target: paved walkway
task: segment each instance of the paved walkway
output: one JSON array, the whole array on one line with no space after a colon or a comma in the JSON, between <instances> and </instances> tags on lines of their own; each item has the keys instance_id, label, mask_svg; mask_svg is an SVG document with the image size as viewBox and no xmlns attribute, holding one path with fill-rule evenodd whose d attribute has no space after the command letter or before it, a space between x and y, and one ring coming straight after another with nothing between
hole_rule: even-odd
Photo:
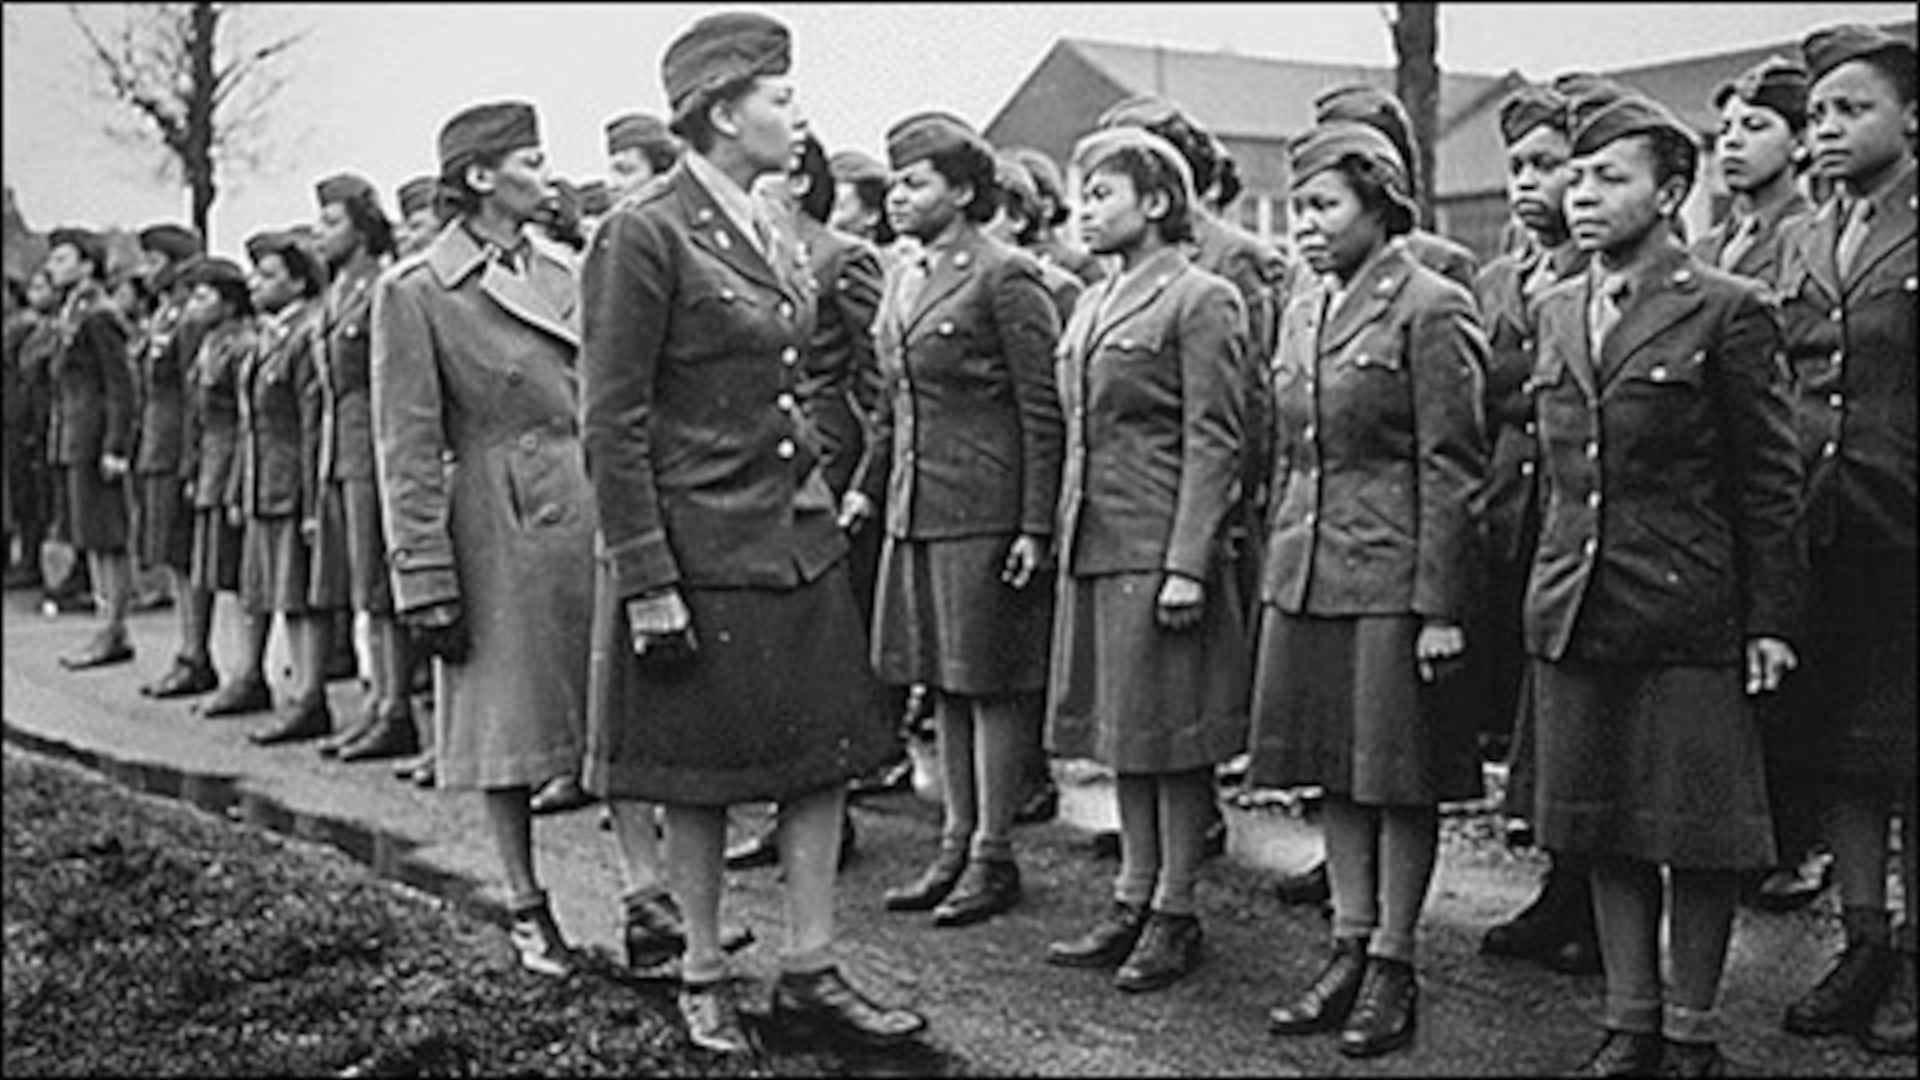
<instances>
[{"instance_id":1,"label":"paved walkway","mask_svg":"<svg viewBox=\"0 0 1920 1080\"><path fill-rule=\"evenodd\" d=\"M1120 995L1100 975L1052 968L1040 961L1046 941L1078 933L1103 904L1114 864L1092 860L1082 824L1110 813L1103 790L1077 782L1069 788L1067 819L1018 834L1027 898L1018 910L982 927L935 931L920 918L883 912L880 891L915 874L938 832L935 808L904 792L864 803L856 812L860 853L842 879L843 956L859 981L880 997L914 1003L933 1019L933 1040L990 1072L1035 1075L1534 1075L1571 1069L1594 1046L1600 979L1560 977L1525 964L1481 958L1474 949L1484 927L1516 909L1531 893L1538 863L1493 843L1490 819L1452 819L1422 934L1423 1028L1414 1049L1377 1062L1353 1063L1337 1055L1330 1039L1278 1040L1264 1033L1264 1011L1318 970L1326 929L1318 912L1281 906L1272 895L1270 866L1310 851L1311 840L1286 816L1233 810L1229 857L1210 864L1200 891L1210 959L1196 975L1165 993ZM365 855L388 862L399 852L456 878L492 882L494 863L476 800L415 789L392 778L387 763L341 764L320 759L309 744L260 750L244 738L261 719L203 720L181 702L149 702L135 690L168 664L177 632L171 611L135 617L136 662L94 673L66 673L56 662L92 629L86 617L41 617L27 592L4 597L4 717L16 730L115 759L236 778L251 807L283 805L326 839L340 821L381 836ZM1728 1051L1749 1073L1913 1076L1913 1059L1875 1059L1846 1039L1804 1040L1781 1034L1776 1021L1788 1001L1820 974L1839 937L1831 895L1807 912L1788 916L1741 915L1725 993ZM576 941L612 950L618 940L618 874L613 840L590 810L538 822L539 860L563 927ZM746 972L767 974L780 924L777 870L737 874L728 909L757 929L763 943L741 954ZM329 688L337 717L351 714L359 691L346 681ZM215 651L226 660L236 645L223 633Z\"/></svg>"}]
</instances>

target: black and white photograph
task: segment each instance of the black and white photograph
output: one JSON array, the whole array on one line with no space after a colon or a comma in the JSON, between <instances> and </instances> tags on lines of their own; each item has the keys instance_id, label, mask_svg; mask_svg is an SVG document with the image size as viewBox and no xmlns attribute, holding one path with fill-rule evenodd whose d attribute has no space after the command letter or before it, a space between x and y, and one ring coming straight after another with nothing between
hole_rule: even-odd
<instances>
[{"instance_id":1,"label":"black and white photograph","mask_svg":"<svg viewBox=\"0 0 1920 1080\"><path fill-rule=\"evenodd\" d=\"M1900 3L4 3L0 449L1 1070L8 1076L1913 1076L1915 1067L1920 628L1920 113L1914 8Z\"/></svg>"}]
</instances>

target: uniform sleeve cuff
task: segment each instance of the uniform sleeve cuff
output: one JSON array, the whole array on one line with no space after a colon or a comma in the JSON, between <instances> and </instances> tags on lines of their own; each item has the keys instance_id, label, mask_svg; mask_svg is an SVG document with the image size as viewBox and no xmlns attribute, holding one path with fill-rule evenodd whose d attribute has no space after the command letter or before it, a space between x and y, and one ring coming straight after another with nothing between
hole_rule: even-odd
<instances>
[{"instance_id":1,"label":"uniform sleeve cuff","mask_svg":"<svg viewBox=\"0 0 1920 1080\"><path fill-rule=\"evenodd\" d=\"M681 576L663 530L654 530L609 548L608 556L611 561L614 581L619 596L623 601L676 584Z\"/></svg>"}]
</instances>

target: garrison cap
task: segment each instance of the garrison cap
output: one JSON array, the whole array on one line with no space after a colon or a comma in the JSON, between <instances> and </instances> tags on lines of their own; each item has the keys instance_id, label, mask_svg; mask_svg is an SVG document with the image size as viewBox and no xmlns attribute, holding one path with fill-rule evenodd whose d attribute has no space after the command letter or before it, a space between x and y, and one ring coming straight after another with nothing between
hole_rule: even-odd
<instances>
[{"instance_id":1,"label":"garrison cap","mask_svg":"<svg viewBox=\"0 0 1920 1080\"><path fill-rule=\"evenodd\" d=\"M234 261L222 256L212 256L197 259L181 276L181 282L190 288L204 284L216 290L226 299L240 309L242 314L249 314L253 311L246 272Z\"/></svg>"},{"instance_id":2,"label":"garrison cap","mask_svg":"<svg viewBox=\"0 0 1920 1080\"><path fill-rule=\"evenodd\" d=\"M1022 203L1031 214L1037 212L1039 205L1039 191L1031 172L1020 158L1011 152L1002 150L995 153L995 168L996 185Z\"/></svg>"},{"instance_id":3,"label":"garrison cap","mask_svg":"<svg viewBox=\"0 0 1920 1080\"><path fill-rule=\"evenodd\" d=\"M1071 160L1081 171L1083 177L1089 175L1114 155L1124 150L1131 149L1160 158L1168 169L1179 178L1188 206L1194 205L1197 200L1191 168L1183 154L1167 140L1144 128L1122 126L1097 130L1081 138L1073 149Z\"/></svg>"},{"instance_id":4,"label":"garrison cap","mask_svg":"<svg viewBox=\"0 0 1920 1080\"><path fill-rule=\"evenodd\" d=\"M895 124L886 134L887 152L890 165L895 170L903 169L917 161L950 150L969 145L990 158L993 154L986 144L964 120L945 112L923 112L911 116Z\"/></svg>"},{"instance_id":5,"label":"garrison cap","mask_svg":"<svg viewBox=\"0 0 1920 1080\"><path fill-rule=\"evenodd\" d=\"M350 203L361 202L374 209L378 209L377 193L372 184L363 177L348 173L341 173L324 178L315 184L316 202L322 206L332 203Z\"/></svg>"},{"instance_id":6,"label":"garrison cap","mask_svg":"<svg viewBox=\"0 0 1920 1080\"><path fill-rule=\"evenodd\" d=\"M1810 80L1807 70L1798 59L1775 55L1764 59L1716 89L1711 100L1715 108L1722 108L1729 97L1736 96L1748 104L1767 108L1781 115L1792 129L1799 130L1806 124Z\"/></svg>"},{"instance_id":7,"label":"garrison cap","mask_svg":"<svg viewBox=\"0 0 1920 1080\"><path fill-rule=\"evenodd\" d=\"M1698 152L1698 143L1686 126L1666 107L1640 94L1629 94L1593 110L1582 119L1572 135L1572 152L1576 157L1591 154L1621 138L1632 135L1666 135L1683 143L1694 152L1685 172L1691 179Z\"/></svg>"},{"instance_id":8,"label":"garrison cap","mask_svg":"<svg viewBox=\"0 0 1920 1080\"><path fill-rule=\"evenodd\" d=\"M1632 93L1627 87L1608 77L1591 72L1575 71L1556 76L1549 86L1567 99L1569 134L1578 129L1593 112Z\"/></svg>"},{"instance_id":9,"label":"garrison cap","mask_svg":"<svg viewBox=\"0 0 1920 1080\"><path fill-rule=\"evenodd\" d=\"M93 264L98 272L104 274L109 254L105 238L96 231L81 226L64 226L53 229L48 236L48 251L63 245L73 246L79 254Z\"/></svg>"},{"instance_id":10,"label":"garrison cap","mask_svg":"<svg viewBox=\"0 0 1920 1080\"><path fill-rule=\"evenodd\" d=\"M502 101L479 104L462 110L446 122L439 133L438 149L442 175L476 157L502 154L512 150L540 145L538 118L533 105L520 101Z\"/></svg>"},{"instance_id":11,"label":"garrison cap","mask_svg":"<svg viewBox=\"0 0 1920 1080\"><path fill-rule=\"evenodd\" d=\"M1384 183L1386 195L1404 218L1396 232L1405 233L1419 217L1405 163L1391 140L1375 126L1357 121L1332 121L1317 124L1289 145L1292 182L1295 186L1349 158L1358 158L1371 164Z\"/></svg>"},{"instance_id":12,"label":"garrison cap","mask_svg":"<svg viewBox=\"0 0 1920 1080\"><path fill-rule=\"evenodd\" d=\"M1854 60L1865 60L1889 74L1904 71L1909 79L1915 70L1916 54L1914 44L1895 37L1875 27L1861 24L1842 24L1813 31L1802 41L1801 50L1809 76L1809 83L1816 83L1837 67Z\"/></svg>"},{"instance_id":13,"label":"garrison cap","mask_svg":"<svg viewBox=\"0 0 1920 1080\"><path fill-rule=\"evenodd\" d=\"M316 292L325 285L325 276L318 255L296 229L264 230L246 239L245 247L249 258L256 266L268 255L279 255L292 273L303 280L312 292Z\"/></svg>"},{"instance_id":14,"label":"garrison cap","mask_svg":"<svg viewBox=\"0 0 1920 1080\"><path fill-rule=\"evenodd\" d=\"M669 45L662 60L662 79L673 117L677 120L700 106L708 94L730 84L756 76L786 74L791 63L791 41L786 27L768 16L750 12L724 12L700 18Z\"/></svg>"},{"instance_id":15,"label":"garrison cap","mask_svg":"<svg viewBox=\"0 0 1920 1080\"><path fill-rule=\"evenodd\" d=\"M1050 224L1057 225L1065 221L1069 214L1069 201L1066 194L1066 185L1059 168L1050 156L1040 150L1029 147L1014 148L1011 152L1026 168L1043 200L1051 200L1054 210Z\"/></svg>"},{"instance_id":16,"label":"garrison cap","mask_svg":"<svg viewBox=\"0 0 1920 1080\"><path fill-rule=\"evenodd\" d=\"M1129 126L1145 128L1157 128L1170 123L1179 122L1191 127L1195 126L1190 118L1174 103L1162 97L1150 94L1137 94L1112 105L1099 117L1096 126L1102 128Z\"/></svg>"},{"instance_id":17,"label":"garrison cap","mask_svg":"<svg viewBox=\"0 0 1920 1080\"><path fill-rule=\"evenodd\" d=\"M606 152L610 155L631 149L642 149L651 145L675 146L677 140L665 123L657 117L647 113L627 113L608 121L605 126Z\"/></svg>"},{"instance_id":18,"label":"garrison cap","mask_svg":"<svg viewBox=\"0 0 1920 1080\"><path fill-rule=\"evenodd\" d=\"M1356 82L1321 92L1314 100L1314 123L1357 122L1374 128L1386 136L1399 156L1404 170L1410 176L1417 158L1414 151L1410 119L1403 104L1396 96L1377 86Z\"/></svg>"},{"instance_id":19,"label":"garrison cap","mask_svg":"<svg viewBox=\"0 0 1920 1080\"><path fill-rule=\"evenodd\" d=\"M144 250L162 254L177 262L201 253L202 247L198 233L189 227L174 223L159 223L142 228L138 235L139 246Z\"/></svg>"},{"instance_id":20,"label":"garrison cap","mask_svg":"<svg viewBox=\"0 0 1920 1080\"><path fill-rule=\"evenodd\" d=\"M432 207L439 192L439 182L434 176L422 175L408 180L397 190L396 199L400 214L404 217L409 216L418 210Z\"/></svg>"},{"instance_id":21,"label":"garrison cap","mask_svg":"<svg viewBox=\"0 0 1920 1080\"><path fill-rule=\"evenodd\" d=\"M829 159L830 173L837 182L857 182L873 180L885 183L888 179L887 169L883 164L864 152L852 148L834 152Z\"/></svg>"},{"instance_id":22,"label":"garrison cap","mask_svg":"<svg viewBox=\"0 0 1920 1080\"><path fill-rule=\"evenodd\" d=\"M1529 84L1521 87L1506 98L1499 109L1499 124L1503 140L1509 146L1518 142L1537 127L1548 126L1564 134L1569 132L1568 98L1550 87Z\"/></svg>"}]
</instances>

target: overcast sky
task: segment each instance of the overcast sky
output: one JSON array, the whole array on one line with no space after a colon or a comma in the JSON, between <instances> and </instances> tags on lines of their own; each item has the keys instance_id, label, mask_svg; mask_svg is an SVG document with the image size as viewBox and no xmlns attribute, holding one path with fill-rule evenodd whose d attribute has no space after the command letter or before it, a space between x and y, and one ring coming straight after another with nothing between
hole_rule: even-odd
<instances>
[{"instance_id":1,"label":"overcast sky","mask_svg":"<svg viewBox=\"0 0 1920 1080\"><path fill-rule=\"evenodd\" d=\"M212 221L216 250L234 251L251 231L312 218L312 181L337 170L358 171L376 183L391 211L391 191L408 176L433 170L436 131L452 112L477 101L516 96L537 104L555 174L582 181L603 174L602 122L630 108L664 112L658 64L668 42L700 15L736 5L654 4L245 4L250 33L264 37L305 28L311 35L284 67L292 80L274 106L269 164L257 174L227 177ZM794 83L810 123L829 150L851 146L877 153L888 125L915 110L943 107L984 126L1059 37L1067 36L1305 60L1392 65L1386 4L1095 4L745 4L783 20L794 33ZM102 133L105 108L83 92L82 44L61 4L4 5L4 174L29 222L38 230L66 222L132 226L188 216L184 191L153 172L160 152L117 145ZM1439 50L1442 68L1496 74L1511 68L1536 78L1574 67L1608 69L1795 39L1816 26L1842 21L1884 22L1913 17L1911 4L1459 4L1441 5Z\"/></svg>"}]
</instances>

